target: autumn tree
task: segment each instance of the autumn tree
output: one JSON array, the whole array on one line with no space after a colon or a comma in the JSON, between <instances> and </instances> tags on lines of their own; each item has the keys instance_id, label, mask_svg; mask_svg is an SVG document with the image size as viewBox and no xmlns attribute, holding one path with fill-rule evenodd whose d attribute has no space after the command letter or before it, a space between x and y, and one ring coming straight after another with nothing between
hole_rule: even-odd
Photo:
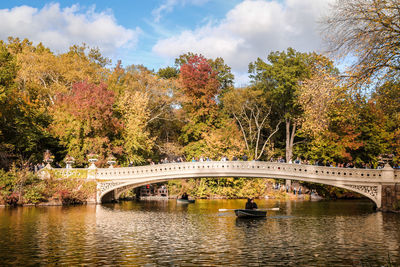
<instances>
[{"instance_id":1,"label":"autumn tree","mask_svg":"<svg viewBox=\"0 0 400 267\"><path fill-rule=\"evenodd\" d=\"M218 80L219 84L219 94L223 95L226 92L232 89L233 88L234 76L231 71L231 67L227 65L221 57L219 57L215 59L207 59L207 60L210 65L212 69L216 74L216 79ZM202 56L197 54L189 52L190 53L183 54L178 57L175 61L175 63L176 67L180 69L181 66L188 63L189 59L190 59L194 57Z\"/></svg>"},{"instance_id":2,"label":"autumn tree","mask_svg":"<svg viewBox=\"0 0 400 267\"><path fill-rule=\"evenodd\" d=\"M85 81L92 83L97 83L104 82L108 71L103 67L109 60L103 57L97 49L90 49L85 45L79 46L75 45L71 46L68 52L57 55L40 43L35 46L29 40L25 39L21 41L17 38L9 38L9 42L8 47L15 56L20 67L17 77L17 84L20 90L24 91L31 95L35 96L43 105L50 105L54 104L54 96L59 93L63 93L69 91L74 83Z\"/></svg>"},{"instance_id":3,"label":"autumn tree","mask_svg":"<svg viewBox=\"0 0 400 267\"><path fill-rule=\"evenodd\" d=\"M0 142L2 163L1 167L6 168L10 164L10 160L35 161L41 160L41 155L44 149L61 148L57 145L57 141L46 131L51 119L46 110L45 106L41 104L36 94L32 94L29 92L20 88L18 82L18 74L20 70L16 56L12 54L6 44L2 43L0 46L0 110Z\"/></svg>"},{"instance_id":4,"label":"autumn tree","mask_svg":"<svg viewBox=\"0 0 400 267\"><path fill-rule=\"evenodd\" d=\"M383 110L379 108L374 99L370 99L347 89L343 84L332 83L332 78L319 80L325 76L321 74L320 78L311 79L303 84L306 88L311 86L311 90L316 98L316 102L310 100L303 103L310 106L310 111L305 107L305 119L298 135L307 137L307 142L299 146L295 150L295 154L305 158L316 160L320 162L334 162L338 163L349 162L354 163L356 167L366 167L364 166L376 167L378 163L380 155L388 152L393 140L390 140L392 135L386 130L388 120ZM323 90L324 84L329 85L329 90ZM314 108L316 112L311 112ZM312 85L315 81L317 84Z\"/></svg>"},{"instance_id":5,"label":"autumn tree","mask_svg":"<svg viewBox=\"0 0 400 267\"><path fill-rule=\"evenodd\" d=\"M389 144L386 140L388 134L385 130L385 124L386 120L381 110L379 110L374 102L361 96L356 97L352 94L344 91L341 95L330 107L328 111L328 123L327 128L322 129L317 135L310 137L308 142L302 146L298 147L298 154L311 159L317 160L321 163L330 162L343 163L350 162L357 167L363 167L367 166L374 167L378 166L379 156L386 151Z\"/></svg>"},{"instance_id":6,"label":"autumn tree","mask_svg":"<svg viewBox=\"0 0 400 267\"><path fill-rule=\"evenodd\" d=\"M149 96L142 92L128 90L118 99L117 110L121 115L121 121L123 122L124 126L121 133L124 156L127 160L137 165L146 163L146 160L151 153L154 141L154 138L150 138L150 135L148 127L148 122L150 118L150 111L148 108Z\"/></svg>"},{"instance_id":7,"label":"autumn tree","mask_svg":"<svg viewBox=\"0 0 400 267\"><path fill-rule=\"evenodd\" d=\"M332 11L324 20L323 32L326 34L329 50L340 58L346 58L349 56L355 59L350 72L351 81L353 85L384 81L388 79L395 79L399 78L400 64L400 18L399 14L400 6L398 0L337 0L332 7Z\"/></svg>"},{"instance_id":8,"label":"autumn tree","mask_svg":"<svg viewBox=\"0 0 400 267\"><path fill-rule=\"evenodd\" d=\"M306 116L303 128L299 131L298 135L306 141L301 143L294 147L294 154L304 159L312 160L324 164L328 162L342 163L351 162L354 160L352 152L360 148L363 144L359 139L360 133L357 125L360 121L358 114L359 111L357 105L352 96L345 88L337 87L332 91L335 93L334 101L329 101L324 104L316 103L316 110L320 109L323 115L313 113L304 115ZM318 118L322 119L321 125L318 125ZM329 85L331 80L326 81ZM311 82L315 81L313 78Z\"/></svg>"},{"instance_id":9,"label":"autumn tree","mask_svg":"<svg viewBox=\"0 0 400 267\"><path fill-rule=\"evenodd\" d=\"M296 100L302 110L302 118L298 121L302 123L300 130L305 133L315 136L328 129L329 127L330 119L329 115L337 101L341 101L346 94L347 87L341 85L340 73L333 65L332 61L326 57L319 55L314 55L315 59L310 66L310 77L301 82L300 88L296 91Z\"/></svg>"},{"instance_id":10,"label":"autumn tree","mask_svg":"<svg viewBox=\"0 0 400 267\"><path fill-rule=\"evenodd\" d=\"M126 160L135 162L137 164L143 164L147 158L153 158L159 154L169 153L171 147L176 146L180 128L173 106L175 105L175 96L178 85L176 78L167 79L161 78L153 72L140 65L133 65L123 68L119 62L108 79L109 88L115 92L117 97L118 108L125 125L132 125L124 129L123 139L126 139L125 144L131 146L125 149Z\"/></svg>"},{"instance_id":11,"label":"autumn tree","mask_svg":"<svg viewBox=\"0 0 400 267\"><path fill-rule=\"evenodd\" d=\"M183 130L183 137L184 142L196 141L200 139L202 132L206 131L209 122L216 114L217 108L216 97L219 92L219 83L216 78L217 74L211 67L207 59L202 56L193 55L192 57L189 57L187 63L183 64L180 69L180 80L182 93L183 97L182 102L182 106L189 116L186 118L188 121Z\"/></svg>"},{"instance_id":12,"label":"autumn tree","mask_svg":"<svg viewBox=\"0 0 400 267\"><path fill-rule=\"evenodd\" d=\"M231 135L238 132L234 121L221 110L218 98L225 88L220 84L220 79L229 79L229 74L223 78L221 75L222 71L214 70L212 61L207 59L203 56L189 53L181 56L177 61L181 63L179 79L181 86L180 95L181 113L181 118L185 123L182 128L180 139L185 148L185 152L188 157L198 156L202 155L217 158L223 155L233 155L242 151L243 147L237 139L239 135ZM223 61L217 61L216 65L228 72L229 68L223 67ZM219 144L217 149L209 147L212 143Z\"/></svg>"},{"instance_id":13,"label":"autumn tree","mask_svg":"<svg viewBox=\"0 0 400 267\"><path fill-rule=\"evenodd\" d=\"M357 117L356 130L360 135L356 138L362 145L358 148L351 151L353 161L360 166L364 163L369 163L376 167L379 160L379 156L387 151L388 146L387 137L388 132L385 131L385 117L382 110L379 110L374 102L368 99L362 98L356 102L357 112Z\"/></svg>"},{"instance_id":14,"label":"autumn tree","mask_svg":"<svg viewBox=\"0 0 400 267\"><path fill-rule=\"evenodd\" d=\"M113 153L118 156L122 154L122 147L118 137L120 133L122 125L116 117L114 113L113 106L115 102L115 96L113 92L107 89L105 84L96 85L84 82L74 84L71 91L57 95L56 102L51 108L52 115L54 116L54 121L49 127L51 132L60 139L60 143L66 147L66 152L75 158L77 164L82 165L86 162L86 155L89 153L94 153L98 155L100 164L104 164L108 156Z\"/></svg>"},{"instance_id":15,"label":"autumn tree","mask_svg":"<svg viewBox=\"0 0 400 267\"><path fill-rule=\"evenodd\" d=\"M11 133L12 126L9 120L14 117L14 107L12 106L15 101L13 97L14 96L13 92L15 91L15 80L17 71L17 67L15 59L7 49L4 44L0 44L0 107L0 150L2 151L0 155L1 159L1 167L3 168L7 166L7 159L10 157L13 150L13 145L9 138L9 133Z\"/></svg>"},{"instance_id":16,"label":"autumn tree","mask_svg":"<svg viewBox=\"0 0 400 267\"><path fill-rule=\"evenodd\" d=\"M371 98L371 100L376 104L376 108L384 118L385 122L386 142L388 146L385 153L394 155L394 161L396 164L400 164L400 86L399 82L388 81L382 85L377 88Z\"/></svg>"}]
</instances>

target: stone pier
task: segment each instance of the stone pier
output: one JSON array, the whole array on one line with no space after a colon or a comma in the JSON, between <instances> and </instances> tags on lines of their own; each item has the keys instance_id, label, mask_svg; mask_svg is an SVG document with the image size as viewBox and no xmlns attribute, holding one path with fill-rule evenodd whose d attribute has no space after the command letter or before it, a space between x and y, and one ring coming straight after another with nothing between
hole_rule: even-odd
<instances>
[{"instance_id":1,"label":"stone pier","mask_svg":"<svg viewBox=\"0 0 400 267\"><path fill-rule=\"evenodd\" d=\"M382 211L396 211L400 212L400 183L393 183L395 184L386 185L382 185L382 208L381 206Z\"/></svg>"}]
</instances>

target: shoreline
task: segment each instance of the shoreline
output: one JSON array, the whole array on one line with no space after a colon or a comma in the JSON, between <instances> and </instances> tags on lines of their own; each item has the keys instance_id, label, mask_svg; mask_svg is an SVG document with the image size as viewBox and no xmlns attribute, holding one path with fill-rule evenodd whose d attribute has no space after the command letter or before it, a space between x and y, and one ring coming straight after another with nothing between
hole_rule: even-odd
<instances>
[{"instance_id":1,"label":"shoreline","mask_svg":"<svg viewBox=\"0 0 400 267\"><path fill-rule=\"evenodd\" d=\"M37 204L29 203L24 204L10 205L0 204L0 208L5 208L28 207L41 207L64 206L72 206L95 205L103 203L98 203L92 199L81 203L69 204L65 204L60 201L54 201L35 203ZM269 196L254 198L260 200L264 199L277 200L292 200L309 201L313 201L324 200L324 198L316 200L312 200L309 195L304 195L304 193L301 197L297 196L289 196L282 198L271 197ZM178 199L178 196L171 196L166 198L154 197L147 198L143 199L129 198L121 199L117 201L132 201L136 200L143 201L164 201ZM194 199L220 200L241 199L247 199L244 197L226 197L219 196L215 197L193 198Z\"/></svg>"}]
</instances>

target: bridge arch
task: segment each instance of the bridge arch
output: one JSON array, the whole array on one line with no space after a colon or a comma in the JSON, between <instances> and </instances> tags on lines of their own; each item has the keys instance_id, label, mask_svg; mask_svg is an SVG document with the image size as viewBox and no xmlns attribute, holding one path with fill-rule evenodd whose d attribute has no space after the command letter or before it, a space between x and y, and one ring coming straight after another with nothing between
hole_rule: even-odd
<instances>
[{"instance_id":1,"label":"bridge arch","mask_svg":"<svg viewBox=\"0 0 400 267\"><path fill-rule=\"evenodd\" d=\"M373 201L379 209L381 205L382 180L385 176L384 170L349 169L341 168L324 167L309 165L291 164L267 162L247 162L234 161L230 162L197 162L175 163L147 166L112 169L98 169L96 176L98 183L98 202L102 202L113 195L114 199L127 190L147 184L162 182L175 179L239 177L258 178L288 179L329 185L353 191L365 196Z\"/></svg>"},{"instance_id":2,"label":"bridge arch","mask_svg":"<svg viewBox=\"0 0 400 267\"><path fill-rule=\"evenodd\" d=\"M214 177L206 176L208 177L192 177L163 179L159 180L154 180L138 182L134 182L122 183L114 186L105 191L100 197L100 203L106 202L110 199L118 199L123 193L133 189L139 187L149 184L153 184L157 183L166 182L169 180L183 179L196 178L227 178L233 176L220 177L222 176ZM308 182L323 184L333 186L340 188L349 190L360 194L366 197L372 201L378 206L379 204L377 197L379 189L378 187L372 188L363 186L339 185L335 183L319 182L308 179L303 179L291 178L291 180L294 180ZM254 178L277 179L281 179L283 178L267 177L246 177L249 178ZM244 176L238 176L239 178Z\"/></svg>"}]
</instances>

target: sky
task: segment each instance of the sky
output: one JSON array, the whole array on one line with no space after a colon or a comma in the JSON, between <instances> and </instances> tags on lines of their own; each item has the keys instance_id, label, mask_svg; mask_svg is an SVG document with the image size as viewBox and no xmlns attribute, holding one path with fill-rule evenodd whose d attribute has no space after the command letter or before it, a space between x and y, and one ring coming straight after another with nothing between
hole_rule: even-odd
<instances>
[{"instance_id":1,"label":"sky","mask_svg":"<svg viewBox=\"0 0 400 267\"><path fill-rule=\"evenodd\" d=\"M334 0L129 0L58 0L53 1L33 0L0 0L0 40L7 40L8 36L27 38L35 44L41 42L55 53L65 53L71 45L84 43L92 47L98 47L103 55L113 60L111 67L121 60L123 66L141 64L156 71L160 68L174 65L175 57L188 52L199 53L208 58L222 57L234 73L236 86L246 85L249 81L247 72L249 63L261 58L265 61L269 52L286 50L289 46L301 52L324 52L320 22L323 16L329 14L329 6Z\"/></svg>"}]
</instances>

